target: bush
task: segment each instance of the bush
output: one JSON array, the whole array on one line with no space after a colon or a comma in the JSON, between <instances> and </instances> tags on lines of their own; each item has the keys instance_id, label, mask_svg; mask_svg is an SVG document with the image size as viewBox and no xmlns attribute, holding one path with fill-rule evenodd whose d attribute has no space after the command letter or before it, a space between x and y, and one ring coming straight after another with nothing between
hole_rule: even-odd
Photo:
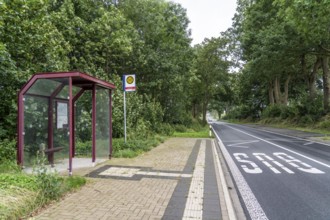
<instances>
[{"instance_id":1,"label":"bush","mask_svg":"<svg viewBox=\"0 0 330 220\"><path fill-rule=\"evenodd\" d=\"M306 116L302 116L299 120L299 123L303 125L309 125L314 123L312 116L308 115L304 115Z\"/></svg>"},{"instance_id":2,"label":"bush","mask_svg":"<svg viewBox=\"0 0 330 220\"><path fill-rule=\"evenodd\" d=\"M82 155L85 156L90 156L92 152L92 141L90 141L82 142L78 141L75 146L75 155L82 156Z\"/></svg>"},{"instance_id":3,"label":"bush","mask_svg":"<svg viewBox=\"0 0 330 220\"><path fill-rule=\"evenodd\" d=\"M183 125L179 124L173 126L175 131L178 132L186 132L187 131L187 127Z\"/></svg>"},{"instance_id":4,"label":"bush","mask_svg":"<svg viewBox=\"0 0 330 220\"><path fill-rule=\"evenodd\" d=\"M230 110L229 112L222 118L226 120L229 119L244 119L248 118L252 116L254 118L258 118L259 116L254 109L246 105L242 105L240 106L239 106Z\"/></svg>"},{"instance_id":5,"label":"bush","mask_svg":"<svg viewBox=\"0 0 330 220\"><path fill-rule=\"evenodd\" d=\"M302 101L297 105L298 113L299 111L299 116L311 115L313 118L313 120L319 120L323 113L323 103L322 98L323 97L319 96L314 100L310 100L308 97L304 97L300 100Z\"/></svg>"},{"instance_id":6,"label":"bush","mask_svg":"<svg viewBox=\"0 0 330 220\"><path fill-rule=\"evenodd\" d=\"M10 160L16 160L17 145L15 140L10 140L6 139L0 142L0 163L3 163L3 161Z\"/></svg>"},{"instance_id":7,"label":"bush","mask_svg":"<svg viewBox=\"0 0 330 220\"><path fill-rule=\"evenodd\" d=\"M17 165L16 160L2 160L2 162L0 164L0 173L20 173L21 171L21 167Z\"/></svg>"},{"instance_id":8,"label":"bush","mask_svg":"<svg viewBox=\"0 0 330 220\"><path fill-rule=\"evenodd\" d=\"M283 119L291 119L295 118L298 114L298 109L296 107L292 106L283 106L281 112L280 117Z\"/></svg>"},{"instance_id":9,"label":"bush","mask_svg":"<svg viewBox=\"0 0 330 220\"><path fill-rule=\"evenodd\" d=\"M36 175L36 185L40 191L41 193L42 198L46 201L53 200L53 199L57 200L61 195L62 194L61 190L61 186L63 182L63 177L61 177L56 173L50 173L45 165L46 163L46 158L44 154L37 154L37 159L36 157L35 165L33 170Z\"/></svg>"},{"instance_id":10,"label":"bush","mask_svg":"<svg viewBox=\"0 0 330 220\"><path fill-rule=\"evenodd\" d=\"M269 118L280 117L282 113L282 106L280 105L271 105L269 106L268 106L263 110L262 114L262 118Z\"/></svg>"},{"instance_id":11,"label":"bush","mask_svg":"<svg viewBox=\"0 0 330 220\"><path fill-rule=\"evenodd\" d=\"M330 130L330 121L326 120L328 121L323 121L319 123L318 127L323 129L327 129Z\"/></svg>"},{"instance_id":12,"label":"bush","mask_svg":"<svg viewBox=\"0 0 330 220\"><path fill-rule=\"evenodd\" d=\"M173 127L169 124L165 123L161 124L157 127L157 128L156 132L159 134L169 136L173 135L174 131Z\"/></svg>"}]
</instances>

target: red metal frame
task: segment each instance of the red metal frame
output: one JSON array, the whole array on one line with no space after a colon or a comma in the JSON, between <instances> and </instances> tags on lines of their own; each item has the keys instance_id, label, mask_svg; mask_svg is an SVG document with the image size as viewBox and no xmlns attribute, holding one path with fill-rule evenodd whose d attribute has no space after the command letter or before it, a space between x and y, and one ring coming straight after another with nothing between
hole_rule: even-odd
<instances>
[{"instance_id":1,"label":"red metal frame","mask_svg":"<svg viewBox=\"0 0 330 220\"><path fill-rule=\"evenodd\" d=\"M96 153L95 154L96 150L96 87L94 83L92 93L92 162L95 163Z\"/></svg>"},{"instance_id":2,"label":"red metal frame","mask_svg":"<svg viewBox=\"0 0 330 220\"><path fill-rule=\"evenodd\" d=\"M109 135L110 139L109 146L109 159L111 159L112 155L112 90L109 90Z\"/></svg>"},{"instance_id":3,"label":"red metal frame","mask_svg":"<svg viewBox=\"0 0 330 220\"><path fill-rule=\"evenodd\" d=\"M18 94L18 117L17 134L18 138L17 155L17 160L19 165L23 166L24 156L24 95L38 79L54 79L69 78L69 174L72 175L72 159L74 156L75 151L74 128L75 123L74 114L75 111L74 104L84 92L85 90L92 89L92 144L93 142L92 151L92 161L95 162L96 140L96 86L98 86L109 90L109 108L110 106L109 129L110 140L109 147L110 152L109 157L111 159L112 151L112 103L111 90L116 88L114 84L101 80L81 72L52 72L48 73L40 73L33 75L30 79L22 88ZM56 97L64 87L66 85L62 84L56 88L50 96L46 96L44 97L49 99L48 116L48 149L54 148L53 147L53 101ZM83 88L73 97L72 86L77 86ZM49 154L50 161L52 161L53 154ZM45 95L38 95L43 96Z\"/></svg>"}]
</instances>

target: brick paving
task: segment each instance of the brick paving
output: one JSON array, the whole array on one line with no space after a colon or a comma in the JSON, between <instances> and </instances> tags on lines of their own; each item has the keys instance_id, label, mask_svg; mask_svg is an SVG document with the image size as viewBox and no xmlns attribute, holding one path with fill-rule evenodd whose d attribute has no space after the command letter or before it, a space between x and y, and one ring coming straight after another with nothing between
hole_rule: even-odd
<instances>
[{"instance_id":1,"label":"brick paving","mask_svg":"<svg viewBox=\"0 0 330 220\"><path fill-rule=\"evenodd\" d=\"M216 170L211 155L213 151L210 139L172 138L150 151L132 159L112 159L92 169L73 170L73 174L88 176L89 183L78 191L67 196L61 201L51 206L33 218L42 220L55 219L103 220L118 219L122 220L149 219L223 219L220 206L220 201L216 178Z\"/></svg>"}]
</instances>

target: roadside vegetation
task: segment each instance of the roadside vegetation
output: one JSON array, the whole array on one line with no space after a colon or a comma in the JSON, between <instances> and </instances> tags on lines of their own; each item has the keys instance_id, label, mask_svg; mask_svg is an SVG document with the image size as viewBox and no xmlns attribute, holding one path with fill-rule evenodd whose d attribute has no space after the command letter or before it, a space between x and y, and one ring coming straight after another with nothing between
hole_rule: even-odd
<instances>
[{"instance_id":1,"label":"roadside vegetation","mask_svg":"<svg viewBox=\"0 0 330 220\"><path fill-rule=\"evenodd\" d=\"M76 1L68 0L0 0L0 196L0 218L17 219L27 215L37 207L42 207L53 199L59 199L63 194L84 184L85 179L77 177L66 177L45 173L42 167L33 175L24 174L15 166L16 152L17 92L32 75L40 72L81 71L115 84L117 88L113 95L113 137L114 157L134 157L153 148L170 136L181 137L208 137L207 111L215 111L220 119L315 130L330 134L330 72L329 68L330 46L329 27L330 1L297 1L271 0L255 1L239 0L232 27L216 36L192 47L187 12L180 4L163 0L123 0L119 1L85 0ZM81 120L76 122L77 153L88 155L91 144L91 108L82 101L77 112ZM124 144L123 119L123 97L121 78L123 74L137 74L137 92L127 93L127 142ZM35 139L42 134L37 131Z\"/></svg>"},{"instance_id":2,"label":"roadside vegetation","mask_svg":"<svg viewBox=\"0 0 330 220\"><path fill-rule=\"evenodd\" d=\"M22 172L20 167L18 167L14 161L5 160L1 160L0 167L0 219L27 219L37 210L49 204L50 202L59 200L64 195L68 192L78 189L86 183L86 179L78 176L64 177L56 173L51 173L47 172L45 167L41 165L41 161L39 161L40 164L36 168L33 175ZM42 161L42 157L38 159Z\"/></svg>"}]
</instances>

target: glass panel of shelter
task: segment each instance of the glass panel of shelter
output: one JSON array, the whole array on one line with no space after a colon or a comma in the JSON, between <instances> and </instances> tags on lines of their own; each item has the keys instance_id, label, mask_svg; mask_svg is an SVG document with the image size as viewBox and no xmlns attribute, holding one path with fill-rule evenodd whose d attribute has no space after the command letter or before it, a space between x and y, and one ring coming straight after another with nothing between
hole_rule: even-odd
<instances>
[{"instance_id":1,"label":"glass panel of shelter","mask_svg":"<svg viewBox=\"0 0 330 220\"><path fill-rule=\"evenodd\" d=\"M69 141L68 127L69 115L64 113L68 111L68 99L69 95L68 90L62 90L68 83L68 78L61 78L59 79L38 79L24 95L24 149L24 166L34 165L38 153L45 155L48 160L46 163L54 164L58 163L64 166L68 167ZM60 93L65 94L66 99L56 97ZM58 122L61 121L61 127L58 127ZM61 106L61 112L57 111Z\"/></svg>"},{"instance_id":2,"label":"glass panel of shelter","mask_svg":"<svg viewBox=\"0 0 330 220\"><path fill-rule=\"evenodd\" d=\"M110 126L109 119L110 108L109 105L109 91L110 90L99 87L97 87L96 96L96 158L101 158L105 159L109 157L110 152L109 147L110 143L109 126Z\"/></svg>"}]
</instances>

